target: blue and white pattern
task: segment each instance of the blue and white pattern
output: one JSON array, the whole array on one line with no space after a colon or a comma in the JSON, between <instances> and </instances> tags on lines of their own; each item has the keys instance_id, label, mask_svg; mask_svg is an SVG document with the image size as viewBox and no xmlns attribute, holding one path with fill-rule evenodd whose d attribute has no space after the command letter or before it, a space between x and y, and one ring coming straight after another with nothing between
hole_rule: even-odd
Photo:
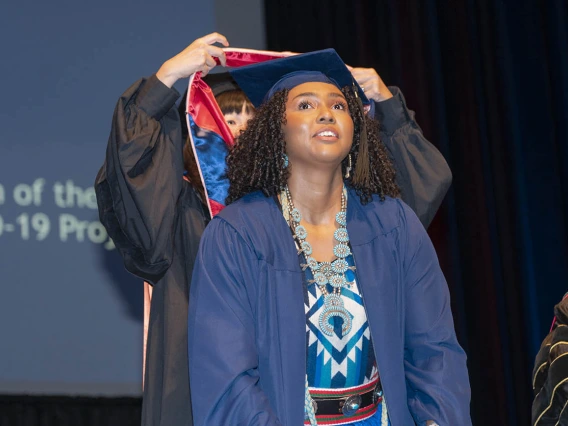
<instances>
[{"instance_id":1,"label":"blue and white pattern","mask_svg":"<svg viewBox=\"0 0 568 426\"><path fill-rule=\"evenodd\" d=\"M305 306L306 318L308 374L308 381L310 388L329 389L345 388L361 385L375 379L378 375L370 333L363 301L356 282L353 256L351 254L345 259L349 267L345 275L350 286L343 288L341 294L346 310L352 315L352 329L343 337L341 332L342 322L340 318L335 317L334 332L331 336L326 335L322 330L319 323L320 314L324 308L324 298L321 291L315 283L307 284L308 293ZM305 271L306 284L313 278L309 267ZM332 292L332 286L328 283L328 289Z\"/></svg>"},{"instance_id":2,"label":"blue and white pattern","mask_svg":"<svg viewBox=\"0 0 568 426\"><path fill-rule=\"evenodd\" d=\"M294 231L296 238L296 246L299 251L300 263L304 272L305 303L307 343L307 366L305 402L305 413L307 422L313 426L317 425L316 415L312 403L310 392L316 390L344 389L362 385L378 379L378 372L370 332L363 300L357 285L354 261L346 228L338 228L333 237L340 243L333 248L337 259L332 262L319 262L311 256L312 248L305 240L307 233L304 227L300 225L301 213L295 208L289 209L287 193L283 190L281 197L283 215ZM373 417L362 421L340 424L358 426L391 426L384 398ZM341 308L347 317L335 314L328 316L321 314L332 307ZM337 213L336 220L340 226L344 227L346 223L345 204L341 212ZM344 196L347 200L347 193L344 187ZM296 223L293 227L292 220ZM339 293L334 292L339 288Z\"/></svg>"}]
</instances>

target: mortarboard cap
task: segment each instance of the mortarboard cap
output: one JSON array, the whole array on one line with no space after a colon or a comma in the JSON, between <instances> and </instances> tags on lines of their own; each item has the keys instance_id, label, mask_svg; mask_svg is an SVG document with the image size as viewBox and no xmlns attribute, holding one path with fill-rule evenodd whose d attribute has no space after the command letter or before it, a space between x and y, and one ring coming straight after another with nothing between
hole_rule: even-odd
<instances>
[{"instance_id":1,"label":"mortarboard cap","mask_svg":"<svg viewBox=\"0 0 568 426\"><path fill-rule=\"evenodd\" d=\"M347 86L353 86L364 105L369 103L362 89L357 83L343 61L334 49L326 49L318 51L281 58L232 69L229 72L240 88L244 91L255 107L259 107L263 102L267 100L278 90L286 88L290 89L300 84L315 81L329 82L340 88Z\"/></svg>"}]
</instances>

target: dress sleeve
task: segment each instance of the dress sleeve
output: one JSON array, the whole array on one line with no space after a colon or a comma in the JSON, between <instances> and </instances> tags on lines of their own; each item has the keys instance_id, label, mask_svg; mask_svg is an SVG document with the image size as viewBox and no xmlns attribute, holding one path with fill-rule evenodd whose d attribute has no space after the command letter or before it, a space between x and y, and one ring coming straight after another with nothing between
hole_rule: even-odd
<instances>
[{"instance_id":1,"label":"dress sleeve","mask_svg":"<svg viewBox=\"0 0 568 426\"><path fill-rule=\"evenodd\" d=\"M452 174L446 161L438 149L425 138L420 127L416 122L414 112L407 108L405 99L399 88L389 87L394 97L382 102L373 102L374 115L381 125L381 139L387 148L394 163L397 175L396 179L401 191L401 197L414 211L426 229L433 219L452 181Z\"/></svg>"},{"instance_id":2,"label":"dress sleeve","mask_svg":"<svg viewBox=\"0 0 568 426\"><path fill-rule=\"evenodd\" d=\"M183 169L182 142L179 116L174 104L180 93L167 87L154 76L147 79L141 79L129 88L119 99L114 112L105 161L96 178L95 186L100 218L122 256L127 270L154 284L164 275L171 263L173 252L173 238L177 217L176 208L183 184Z\"/></svg>"},{"instance_id":3,"label":"dress sleeve","mask_svg":"<svg viewBox=\"0 0 568 426\"><path fill-rule=\"evenodd\" d=\"M424 426L428 420L432 420L441 426L470 426L470 388L465 355L456 338L450 304L450 295L433 246L424 228L409 207L401 203L401 255L403 260L405 301L405 333L404 362L407 387L408 407L417 425Z\"/></svg>"},{"instance_id":4,"label":"dress sleeve","mask_svg":"<svg viewBox=\"0 0 568 426\"><path fill-rule=\"evenodd\" d=\"M268 398L259 385L258 354L255 336L254 305L254 283L258 280L259 262L256 255L233 227L217 217L207 227L203 235L192 278L188 324L188 346L191 393L195 426L243 425L274 426L281 424L270 405Z\"/></svg>"}]
</instances>

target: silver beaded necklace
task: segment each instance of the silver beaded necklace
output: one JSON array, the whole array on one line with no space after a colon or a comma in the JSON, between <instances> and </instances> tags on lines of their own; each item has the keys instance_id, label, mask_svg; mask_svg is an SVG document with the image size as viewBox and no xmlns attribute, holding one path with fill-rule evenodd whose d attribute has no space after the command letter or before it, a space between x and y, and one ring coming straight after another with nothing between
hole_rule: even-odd
<instances>
[{"instance_id":1,"label":"silver beaded necklace","mask_svg":"<svg viewBox=\"0 0 568 426\"><path fill-rule=\"evenodd\" d=\"M346 279L345 274L350 267L346 259L351 253L348 233L346 227L346 190L345 185L342 192L341 209L337 214L335 218L339 228L333 233L336 241L333 251L337 259L331 262L319 262L312 256L312 248L307 240L309 232L300 224L302 216L298 209L294 206L288 186L281 193L281 200L286 202L289 215L288 222L298 243L299 249L298 254L304 253L306 260L306 264L301 264L303 270L309 267L313 276L313 280L308 280L308 284L316 284L324 297L324 308L319 318L319 325L322 332L330 337L334 334L333 317L338 317L343 320L342 331L342 337L348 334L352 327L352 314L345 308L341 293L343 288L352 286ZM333 291L328 291L328 283Z\"/></svg>"}]
</instances>

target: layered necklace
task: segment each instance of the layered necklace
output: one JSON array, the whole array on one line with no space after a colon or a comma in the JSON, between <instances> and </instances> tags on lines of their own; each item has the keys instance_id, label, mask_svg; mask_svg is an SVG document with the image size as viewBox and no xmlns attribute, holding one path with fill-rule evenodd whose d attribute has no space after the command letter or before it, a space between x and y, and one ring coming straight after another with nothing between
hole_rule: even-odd
<instances>
[{"instance_id":1,"label":"layered necklace","mask_svg":"<svg viewBox=\"0 0 568 426\"><path fill-rule=\"evenodd\" d=\"M303 253L307 262L300 265L304 271L309 267L312 273L313 279L308 280L308 284L316 284L324 297L324 307L319 317L320 330L329 337L335 333L334 325L336 316L344 321L341 328L341 338L349 333L352 327L352 315L344 306L344 302L341 296L342 289L351 287L351 283L347 282L345 274L349 269L355 269L350 267L346 259L351 253L348 233L346 227L346 208L347 192L345 186L343 188L341 202L341 210L336 215L335 220L339 226L334 233L336 243L333 250L336 259L331 262L319 262L311 256L313 251L308 239L308 231L300 224L302 216L299 210L294 205L287 185L281 195L283 210L288 209L288 221L298 245L298 254Z\"/></svg>"}]
</instances>

